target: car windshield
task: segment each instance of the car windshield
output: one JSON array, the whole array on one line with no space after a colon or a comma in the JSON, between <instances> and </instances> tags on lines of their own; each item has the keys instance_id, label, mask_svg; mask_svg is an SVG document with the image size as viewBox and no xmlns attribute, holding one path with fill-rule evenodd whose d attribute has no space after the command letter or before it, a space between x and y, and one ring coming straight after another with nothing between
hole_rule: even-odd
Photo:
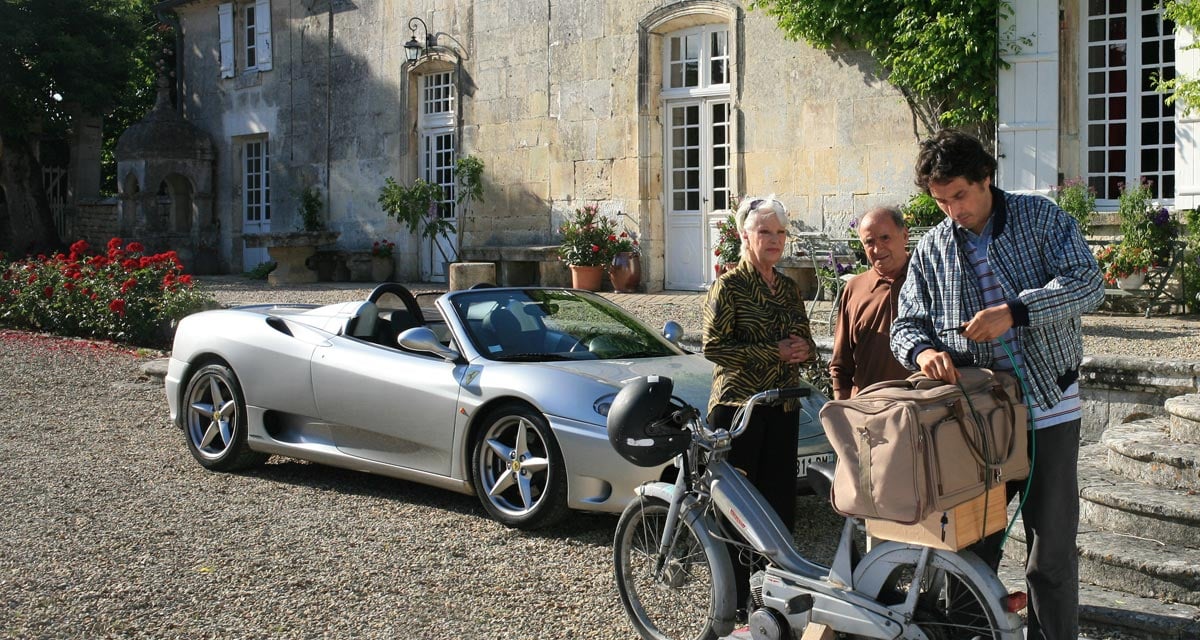
<instances>
[{"instance_id":1,"label":"car windshield","mask_svg":"<svg viewBox=\"0 0 1200 640\"><path fill-rule=\"evenodd\" d=\"M455 293L451 300L452 308L466 328L476 350L489 359L515 361L548 361L643 358L679 355L684 352L617 306L599 296L585 292L548 289L505 289L473 290Z\"/></svg>"}]
</instances>

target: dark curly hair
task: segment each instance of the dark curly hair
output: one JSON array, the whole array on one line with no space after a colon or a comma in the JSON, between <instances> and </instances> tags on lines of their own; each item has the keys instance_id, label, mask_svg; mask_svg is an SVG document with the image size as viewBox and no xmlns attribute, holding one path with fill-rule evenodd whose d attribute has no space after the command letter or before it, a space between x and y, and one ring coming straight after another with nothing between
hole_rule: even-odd
<instances>
[{"instance_id":1,"label":"dark curly hair","mask_svg":"<svg viewBox=\"0 0 1200 640\"><path fill-rule=\"evenodd\" d=\"M916 185L928 195L930 184L942 184L962 177L974 184L994 175L997 163L994 157L986 151L978 139L961 131L946 128L920 143L920 151L915 165L916 176Z\"/></svg>"}]
</instances>

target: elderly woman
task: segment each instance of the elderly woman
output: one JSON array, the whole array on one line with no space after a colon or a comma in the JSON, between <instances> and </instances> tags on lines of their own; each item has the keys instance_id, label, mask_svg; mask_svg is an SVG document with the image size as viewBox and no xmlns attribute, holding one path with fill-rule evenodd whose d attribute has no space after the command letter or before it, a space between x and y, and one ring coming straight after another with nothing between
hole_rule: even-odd
<instances>
[{"instance_id":1,"label":"elderly woman","mask_svg":"<svg viewBox=\"0 0 1200 640\"><path fill-rule=\"evenodd\" d=\"M816 354L801 294L796 282L774 269L787 245L788 210L773 196L743 199L735 217L741 241L740 261L735 268L723 274L708 291L704 316L703 354L716 364L707 420L712 427L729 428L735 411L754 393L773 388L796 386L800 380L799 365ZM795 400L779 407L756 407L746 432L734 442L729 460L759 489L790 531L795 521L796 444L798 435L798 414ZM739 603L745 603L746 579L738 578Z\"/></svg>"}]
</instances>

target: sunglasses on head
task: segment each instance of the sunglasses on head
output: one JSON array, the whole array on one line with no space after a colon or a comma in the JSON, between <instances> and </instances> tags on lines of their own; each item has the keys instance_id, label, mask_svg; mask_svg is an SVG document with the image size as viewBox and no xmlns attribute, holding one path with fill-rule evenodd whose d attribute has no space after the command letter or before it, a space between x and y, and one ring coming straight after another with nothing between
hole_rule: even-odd
<instances>
[{"instance_id":1,"label":"sunglasses on head","mask_svg":"<svg viewBox=\"0 0 1200 640\"><path fill-rule=\"evenodd\" d=\"M757 211L761 204L770 201L767 199L762 198L756 199L751 201L749 207L749 211Z\"/></svg>"}]
</instances>

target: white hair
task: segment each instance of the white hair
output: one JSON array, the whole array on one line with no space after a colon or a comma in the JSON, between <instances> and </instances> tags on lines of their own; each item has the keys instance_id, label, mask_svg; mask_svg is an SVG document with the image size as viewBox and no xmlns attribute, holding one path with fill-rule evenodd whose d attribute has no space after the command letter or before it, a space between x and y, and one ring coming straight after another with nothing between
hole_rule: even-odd
<instances>
[{"instance_id":1,"label":"white hair","mask_svg":"<svg viewBox=\"0 0 1200 640\"><path fill-rule=\"evenodd\" d=\"M771 194L765 197L746 197L741 200L735 215L735 221L739 234L745 232L747 219L752 215L757 216L774 216L785 229L789 226L788 212L786 206L776 198L775 193ZM746 249L745 243L741 244L739 255L744 256Z\"/></svg>"}]
</instances>

